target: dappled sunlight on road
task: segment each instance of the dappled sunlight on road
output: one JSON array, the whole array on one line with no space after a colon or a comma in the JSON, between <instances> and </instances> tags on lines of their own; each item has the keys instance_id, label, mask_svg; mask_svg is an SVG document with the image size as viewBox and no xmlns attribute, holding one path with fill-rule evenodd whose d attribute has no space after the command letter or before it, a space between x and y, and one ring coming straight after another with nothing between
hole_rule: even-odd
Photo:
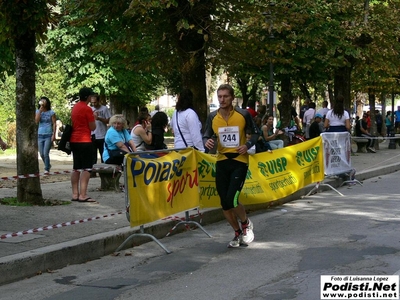
<instances>
[{"instance_id":1,"label":"dappled sunlight on road","mask_svg":"<svg viewBox=\"0 0 400 300\"><path fill-rule=\"evenodd\" d=\"M272 249L276 251L276 250L283 249L298 249L302 246L296 243L292 243L286 242L288 243L278 242L270 242L272 241L264 242L260 242L254 241L248 248L249 250L256 249Z\"/></svg>"}]
</instances>

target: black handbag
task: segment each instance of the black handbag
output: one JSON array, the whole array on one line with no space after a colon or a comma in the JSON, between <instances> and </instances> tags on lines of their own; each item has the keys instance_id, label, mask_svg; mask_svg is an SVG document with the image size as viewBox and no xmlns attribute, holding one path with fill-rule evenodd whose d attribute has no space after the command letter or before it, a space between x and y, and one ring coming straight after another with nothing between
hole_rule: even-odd
<instances>
[{"instance_id":1,"label":"black handbag","mask_svg":"<svg viewBox=\"0 0 400 300\"><path fill-rule=\"evenodd\" d=\"M110 157L108 161L111 161L112 164L122 164L125 154L127 154L128 153L119 149L117 150L108 150L109 154Z\"/></svg>"},{"instance_id":2,"label":"black handbag","mask_svg":"<svg viewBox=\"0 0 400 300\"><path fill-rule=\"evenodd\" d=\"M112 164L122 165L124 157L128 152L124 151L120 149L110 150L107 145L105 142L105 146L109 154L109 159L105 163ZM133 152L133 151L128 143L125 143L125 147L126 145L128 149Z\"/></svg>"},{"instance_id":3,"label":"black handbag","mask_svg":"<svg viewBox=\"0 0 400 300\"><path fill-rule=\"evenodd\" d=\"M258 139L255 145L256 147L256 153L260 153L272 150L272 149L268 141L266 141L263 137L260 139Z\"/></svg>"},{"instance_id":4,"label":"black handbag","mask_svg":"<svg viewBox=\"0 0 400 300\"><path fill-rule=\"evenodd\" d=\"M68 124L66 124L62 133L62 135L60 141L58 145L58 150L62 151L68 154L71 154L70 141L71 136L72 132L72 126Z\"/></svg>"}]
</instances>

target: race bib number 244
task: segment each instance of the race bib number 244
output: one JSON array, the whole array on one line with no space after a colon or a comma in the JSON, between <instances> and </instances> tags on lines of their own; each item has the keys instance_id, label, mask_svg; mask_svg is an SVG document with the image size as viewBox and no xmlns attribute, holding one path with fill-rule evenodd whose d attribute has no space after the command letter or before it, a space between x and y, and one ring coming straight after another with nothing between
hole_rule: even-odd
<instances>
[{"instance_id":1,"label":"race bib number 244","mask_svg":"<svg viewBox=\"0 0 400 300\"><path fill-rule=\"evenodd\" d=\"M235 148L239 146L240 140L239 131L239 127L237 126L230 126L228 127L220 127L218 131L219 135L219 141L223 147L230 148Z\"/></svg>"}]
</instances>

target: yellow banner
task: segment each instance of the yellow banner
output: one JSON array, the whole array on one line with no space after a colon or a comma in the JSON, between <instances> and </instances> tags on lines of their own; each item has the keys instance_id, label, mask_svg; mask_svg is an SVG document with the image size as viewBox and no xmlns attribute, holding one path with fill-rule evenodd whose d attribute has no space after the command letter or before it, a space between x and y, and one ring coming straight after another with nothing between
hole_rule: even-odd
<instances>
[{"instance_id":1,"label":"yellow banner","mask_svg":"<svg viewBox=\"0 0 400 300\"><path fill-rule=\"evenodd\" d=\"M214 207L220 207L220 201L218 193L216 189L215 181L216 159L216 155L206 154L202 152L196 151L197 160L199 177L200 199L199 198L201 208Z\"/></svg>"},{"instance_id":2,"label":"yellow banner","mask_svg":"<svg viewBox=\"0 0 400 300\"><path fill-rule=\"evenodd\" d=\"M170 152L164 156L156 158L142 158L134 154L127 155L125 175L127 178L127 184L126 191L128 194L130 205L130 221L131 227L137 226L152 222L174 214L198 207L199 203L198 173L195 152L191 148L177 152Z\"/></svg>"},{"instance_id":3,"label":"yellow banner","mask_svg":"<svg viewBox=\"0 0 400 300\"><path fill-rule=\"evenodd\" d=\"M152 222L177 213L186 211L196 207L206 208L211 207L220 207L220 201L215 184L215 169L216 159L214 155L206 154L189 148L178 152L173 151L164 156L156 158L144 158L134 154L127 155L127 164L125 172L127 184L126 190L130 203L130 219L132 227ZM302 143L275 150L271 153L265 152L250 156L249 168L246 180L240 196L239 201L244 204L253 204L269 202L283 198L310 184L324 180L324 172L322 138L318 137Z\"/></svg>"},{"instance_id":4,"label":"yellow banner","mask_svg":"<svg viewBox=\"0 0 400 300\"><path fill-rule=\"evenodd\" d=\"M252 204L263 203L276 200L285 197L310 184L324 179L324 171L322 145L322 138L318 137L305 142L275 150L271 153L265 152L256 154L250 156L249 165L249 169L245 183L240 196L239 201L244 204ZM220 207L220 200L215 185L215 165L216 161L216 157L196 151L198 163L200 195L200 208L216 207Z\"/></svg>"},{"instance_id":5,"label":"yellow banner","mask_svg":"<svg viewBox=\"0 0 400 300\"><path fill-rule=\"evenodd\" d=\"M246 204L263 203L280 199L290 195L308 185L324 179L324 170L322 141L321 136L295 145L275 150L271 153L266 152L257 154L250 157L248 177L247 178L239 199L242 203Z\"/></svg>"}]
</instances>

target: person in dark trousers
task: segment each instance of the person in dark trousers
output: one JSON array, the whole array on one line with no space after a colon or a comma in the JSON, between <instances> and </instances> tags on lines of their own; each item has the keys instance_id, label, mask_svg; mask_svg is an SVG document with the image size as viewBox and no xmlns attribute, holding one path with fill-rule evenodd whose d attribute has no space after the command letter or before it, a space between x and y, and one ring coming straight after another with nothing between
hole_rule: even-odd
<instances>
[{"instance_id":1,"label":"person in dark trousers","mask_svg":"<svg viewBox=\"0 0 400 300\"><path fill-rule=\"evenodd\" d=\"M97 152L99 153L101 158L101 162L104 163L102 156L104 151L104 141L106 133L108 128L107 126L111 117L111 114L107 106L100 104L100 95L95 95L90 97L90 102L94 114L96 125L96 129L92 132L93 148L93 164L97 164L97 156L98 158ZM97 173L93 173L94 175Z\"/></svg>"},{"instance_id":2,"label":"person in dark trousers","mask_svg":"<svg viewBox=\"0 0 400 300\"><path fill-rule=\"evenodd\" d=\"M377 130L378 135L383 136L382 131L383 119L382 114L378 111L380 110L375 110L375 119Z\"/></svg>"},{"instance_id":3,"label":"person in dark trousers","mask_svg":"<svg viewBox=\"0 0 400 300\"><path fill-rule=\"evenodd\" d=\"M367 130L368 126L367 123L367 119L368 115L365 113L364 112L362 119L359 119L356 124L356 136L359 137L363 137L368 139L367 149L369 152L376 153L376 149L375 151L374 146L375 141L373 138L373 136L369 134Z\"/></svg>"},{"instance_id":4,"label":"person in dark trousers","mask_svg":"<svg viewBox=\"0 0 400 300\"><path fill-rule=\"evenodd\" d=\"M254 123L252 117L248 111L238 108L234 108L232 103L235 98L233 88L228 84L223 84L218 88L217 93L218 99L220 106L219 110L213 111L207 118L203 140L207 149L213 149L214 145L214 141L213 136L217 136L217 143L218 150L216 166L216 188L219 195L224 216L233 229L235 233L233 240L228 243L229 248L250 244L254 239L253 224L248 218L244 207L239 201L239 195L245 181L248 169L249 157L247 151L257 142L260 132ZM246 133L251 135L250 139L246 141Z\"/></svg>"}]
</instances>

